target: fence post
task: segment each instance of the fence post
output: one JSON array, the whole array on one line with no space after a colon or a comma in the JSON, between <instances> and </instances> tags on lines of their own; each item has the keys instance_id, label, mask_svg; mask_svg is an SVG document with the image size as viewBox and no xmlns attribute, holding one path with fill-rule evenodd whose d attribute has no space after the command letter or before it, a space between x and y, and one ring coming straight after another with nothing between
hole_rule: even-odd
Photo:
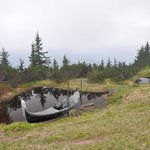
<instances>
[{"instance_id":1,"label":"fence post","mask_svg":"<svg viewBox=\"0 0 150 150\"><path fill-rule=\"evenodd\" d=\"M69 105L70 107L69 100L69 81L68 79L68 83L67 96L67 107L68 111L67 112L67 116L69 116Z\"/></svg>"},{"instance_id":2,"label":"fence post","mask_svg":"<svg viewBox=\"0 0 150 150\"><path fill-rule=\"evenodd\" d=\"M81 85L80 92L80 96L81 106L82 104L82 77L81 80Z\"/></svg>"}]
</instances>

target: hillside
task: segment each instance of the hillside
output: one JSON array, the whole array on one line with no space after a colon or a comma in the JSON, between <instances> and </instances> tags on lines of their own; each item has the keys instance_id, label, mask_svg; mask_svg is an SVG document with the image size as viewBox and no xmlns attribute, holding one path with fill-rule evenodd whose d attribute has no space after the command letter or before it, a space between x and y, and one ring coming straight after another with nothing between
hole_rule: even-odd
<instances>
[{"instance_id":1,"label":"hillside","mask_svg":"<svg viewBox=\"0 0 150 150\"><path fill-rule=\"evenodd\" d=\"M141 71L136 74L134 78L136 79L134 80L136 80L141 77L148 77L149 79L150 75L150 66L146 66L148 67L143 68Z\"/></svg>"},{"instance_id":2,"label":"hillside","mask_svg":"<svg viewBox=\"0 0 150 150\"><path fill-rule=\"evenodd\" d=\"M105 98L109 98L112 103L107 106L107 108L90 112L85 113L78 117L72 118L71 117L65 118L55 122L50 122L37 124L19 123L14 123L10 125L0 125L0 149L5 149L9 150L16 149L65 149L94 149L92 150L99 149L150 149L150 132L149 134L150 126L150 121L149 117L150 111L150 85L148 84L139 85L135 84L125 85L118 85L107 83L109 84L101 85L105 89L111 89L112 93ZM90 88L96 90L96 85Z\"/></svg>"}]
</instances>

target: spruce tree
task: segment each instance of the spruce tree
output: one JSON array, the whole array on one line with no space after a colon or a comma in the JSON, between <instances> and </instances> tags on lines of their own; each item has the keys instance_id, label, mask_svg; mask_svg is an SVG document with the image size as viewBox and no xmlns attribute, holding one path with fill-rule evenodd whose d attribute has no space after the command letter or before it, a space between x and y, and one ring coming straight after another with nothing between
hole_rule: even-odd
<instances>
[{"instance_id":1,"label":"spruce tree","mask_svg":"<svg viewBox=\"0 0 150 150\"><path fill-rule=\"evenodd\" d=\"M117 68L117 61L118 60L114 59L114 68Z\"/></svg>"},{"instance_id":2,"label":"spruce tree","mask_svg":"<svg viewBox=\"0 0 150 150\"><path fill-rule=\"evenodd\" d=\"M24 62L21 58L20 60L20 65L18 67L19 72L23 72L24 70Z\"/></svg>"},{"instance_id":3,"label":"spruce tree","mask_svg":"<svg viewBox=\"0 0 150 150\"><path fill-rule=\"evenodd\" d=\"M48 66L50 63L50 57L48 57L45 55L49 52L42 52L43 49L42 44L43 46L42 40L39 35L38 31L35 38L35 49L36 57L35 55L37 65L42 66Z\"/></svg>"},{"instance_id":4,"label":"spruce tree","mask_svg":"<svg viewBox=\"0 0 150 150\"><path fill-rule=\"evenodd\" d=\"M139 49L136 57L133 65L135 66L133 67L138 67L139 68L140 67L141 68L146 66L150 64L150 46L148 42L147 42L145 46L143 46Z\"/></svg>"},{"instance_id":5,"label":"spruce tree","mask_svg":"<svg viewBox=\"0 0 150 150\"><path fill-rule=\"evenodd\" d=\"M70 62L69 59L67 59L66 55L64 55L62 63L63 63L63 67L67 67L68 66Z\"/></svg>"},{"instance_id":6,"label":"spruce tree","mask_svg":"<svg viewBox=\"0 0 150 150\"><path fill-rule=\"evenodd\" d=\"M99 71L103 71L104 69L104 60L102 58L101 64L99 66Z\"/></svg>"},{"instance_id":7,"label":"spruce tree","mask_svg":"<svg viewBox=\"0 0 150 150\"><path fill-rule=\"evenodd\" d=\"M43 50L42 44L43 46L42 39L40 37L38 31L35 38L35 44L32 43L32 50L30 58L29 56L30 62L30 66L32 67L39 66L43 67L41 66L49 66L50 62L51 64L50 60L50 57L48 57L45 55L49 52L45 52L41 51Z\"/></svg>"},{"instance_id":8,"label":"spruce tree","mask_svg":"<svg viewBox=\"0 0 150 150\"><path fill-rule=\"evenodd\" d=\"M59 67L57 62L55 58L53 62L53 71L58 71Z\"/></svg>"},{"instance_id":9,"label":"spruce tree","mask_svg":"<svg viewBox=\"0 0 150 150\"><path fill-rule=\"evenodd\" d=\"M104 60L102 58L101 65L101 67L102 65L104 69Z\"/></svg>"},{"instance_id":10,"label":"spruce tree","mask_svg":"<svg viewBox=\"0 0 150 150\"><path fill-rule=\"evenodd\" d=\"M95 62L93 65L93 70L98 70L98 66Z\"/></svg>"},{"instance_id":11,"label":"spruce tree","mask_svg":"<svg viewBox=\"0 0 150 150\"><path fill-rule=\"evenodd\" d=\"M10 65L8 58L10 56L8 52L4 50L6 49L2 48L2 52L0 52L0 61L2 66L7 67Z\"/></svg>"},{"instance_id":12,"label":"spruce tree","mask_svg":"<svg viewBox=\"0 0 150 150\"><path fill-rule=\"evenodd\" d=\"M59 69L59 66L56 60L57 59L54 59L53 64L52 68L53 66L52 76L53 80L55 80L58 84L61 80L62 82L63 77Z\"/></svg>"},{"instance_id":13,"label":"spruce tree","mask_svg":"<svg viewBox=\"0 0 150 150\"><path fill-rule=\"evenodd\" d=\"M34 43L31 44L31 48L32 52L31 50L31 56L29 58L30 62L30 66L33 67L35 67L37 65L36 62L35 48L35 47Z\"/></svg>"},{"instance_id":14,"label":"spruce tree","mask_svg":"<svg viewBox=\"0 0 150 150\"><path fill-rule=\"evenodd\" d=\"M142 46L138 51L136 58L135 62L136 61L140 61L139 60L143 59L145 54L144 53L144 47Z\"/></svg>"},{"instance_id":15,"label":"spruce tree","mask_svg":"<svg viewBox=\"0 0 150 150\"><path fill-rule=\"evenodd\" d=\"M111 66L111 63L110 58L108 58L107 67L108 68L112 67Z\"/></svg>"},{"instance_id":16,"label":"spruce tree","mask_svg":"<svg viewBox=\"0 0 150 150\"><path fill-rule=\"evenodd\" d=\"M148 41L145 46L145 56L148 56L150 53L150 47Z\"/></svg>"},{"instance_id":17,"label":"spruce tree","mask_svg":"<svg viewBox=\"0 0 150 150\"><path fill-rule=\"evenodd\" d=\"M145 61L144 66L146 66L150 64L150 47L148 41L145 46Z\"/></svg>"}]
</instances>

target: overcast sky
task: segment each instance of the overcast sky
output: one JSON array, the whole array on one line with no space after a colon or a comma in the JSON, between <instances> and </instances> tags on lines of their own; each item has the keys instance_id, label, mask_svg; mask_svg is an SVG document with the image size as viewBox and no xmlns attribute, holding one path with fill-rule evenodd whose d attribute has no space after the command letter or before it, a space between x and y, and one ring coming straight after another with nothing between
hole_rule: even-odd
<instances>
[{"instance_id":1,"label":"overcast sky","mask_svg":"<svg viewBox=\"0 0 150 150\"><path fill-rule=\"evenodd\" d=\"M4 47L11 54L10 59L13 65L17 65L19 58L23 58L27 64L28 62L28 57L31 51L31 44L35 37L36 32L39 31L40 36L42 37L43 43L44 51L48 51L52 59L55 58L60 62L64 54L65 54L74 62L81 60L90 63L99 63L103 57L106 61L109 56L113 61L114 57L121 61L132 62L136 54L138 49L150 39L150 0L0 0L0 46Z\"/></svg>"}]
</instances>

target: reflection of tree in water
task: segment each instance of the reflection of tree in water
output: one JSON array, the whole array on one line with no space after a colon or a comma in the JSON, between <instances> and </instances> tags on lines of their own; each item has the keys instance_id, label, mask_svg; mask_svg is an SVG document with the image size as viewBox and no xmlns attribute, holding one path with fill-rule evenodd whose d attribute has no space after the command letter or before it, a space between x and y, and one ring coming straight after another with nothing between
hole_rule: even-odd
<instances>
[{"instance_id":1,"label":"reflection of tree in water","mask_svg":"<svg viewBox=\"0 0 150 150\"><path fill-rule=\"evenodd\" d=\"M29 90L25 92L20 95L21 98L26 101L29 100L31 100L32 92L32 90Z\"/></svg>"},{"instance_id":2,"label":"reflection of tree in water","mask_svg":"<svg viewBox=\"0 0 150 150\"><path fill-rule=\"evenodd\" d=\"M10 108L13 110L17 110L17 109L21 108L21 99L25 100L26 101L31 100L32 93L31 89L30 91L25 92L27 93L23 93L19 96L16 96L7 103L7 104L9 107Z\"/></svg>"},{"instance_id":3,"label":"reflection of tree in water","mask_svg":"<svg viewBox=\"0 0 150 150\"><path fill-rule=\"evenodd\" d=\"M21 108L21 103L20 98L24 99L25 101L29 100L32 95L31 89L30 91L28 91L24 93L21 94L21 95L13 97L11 100L4 102L0 104L0 123L4 123L9 124L13 122L14 121L10 118L8 110L9 108L9 111L16 111L16 110Z\"/></svg>"},{"instance_id":4,"label":"reflection of tree in water","mask_svg":"<svg viewBox=\"0 0 150 150\"><path fill-rule=\"evenodd\" d=\"M92 100L93 98L96 99L96 95L93 93L89 93L87 97L89 99L87 100Z\"/></svg>"},{"instance_id":5,"label":"reflection of tree in water","mask_svg":"<svg viewBox=\"0 0 150 150\"><path fill-rule=\"evenodd\" d=\"M89 93L86 92L82 92L82 96L85 96Z\"/></svg>"},{"instance_id":6,"label":"reflection of tree in water","mask_svg":"<svg viewBox=\"0 0 150 150\"><path fill-rule=\"evenodd\" d=\"M7 103L8 107L12 109L12 110L16 110L20 108L21 108L21 102L19 97L17 96L15 97L10 101Z\"/></svg>"},{"instance_id":7,"label":"reflection of tree in water","mask_svg":"<svg viewBox=\"0 0 150 150\"><path fill-rule=\"evenodd\" d=\"M29 100L30 100L30 98L32 95L31 89L30 91L25 92L27 93L22 93L21 95L13 97L10 101L5 102L5 105L11 109L13 110L17 110L17 109L21 108L21 99L20 101L21 98L26 101Z\"/></svg>"},{"instance_id":8,"label":"reflection of tree in water","mask_svg":"<svg viewBox=\"0 0 150 150\"><path fill-rule=\"evenodd\" d=\"M41 105L44 109L45 106L44 105L46 102L46 98L48 98L44 95L48 93L48 90L46 88L38 87L40 88L36 88L33 90L34 94L37 94L36 98L39 98L40 100Z\"/></svg>"},{"instance_id":9,"label":"reflection of tree in water","mask_svg":"<svg viewBox=\"0 0 150 150\"><path fill-rule=\"evenodd\" d=\"M21 108L21 103L20 99L22 99L26 101L31 100L33 95L32 93L36 94L39 99L41 104L43 108L46 101L46 97L47 99L46 95L49 94L55 97L58 101L60 96L67 96L67 90L57 89L58 88L42 87L39 88L35 88L31 90L29 90L19 95L14 97L14 98L9 101L1 103L0 104L0 123L4 123L8 124L13 122L14 121L10 118L9 113L9 112L14 110L15 112L16 110ZM70 90L69 93L70 96L74 94L74 91Z\"/></svg>"},{"instance_id":10,"label":"reflection of tree in water","mask_svg":"<svg viewBox=\"0 0 150 150\"><path fill-rule=\"evenodd\" d=\"M102 93L96 93L97 98L98 97L101 97Z\"/></svg>"},{"instance_id":11,"label":"reflection of tree in water","mask_svg":"<svg viewBox=\"0 0 150 150\"><path fill-rule=\"evenodd\" d=\"M87 100L92 100L93 98L96 99L97 97L101 97L102 94L101 93L97 93L87 92L82 92L82 97L84 95L89 99Z\"/></svg>"},{"instance_id":12,"label":"reflection of tree in water","mask_svg":"<svg viewBox=\"0 0 150 150\"><path fill-rule=\"evenodd\" d=\"M43 95L45 94L41 92L40 96L39 94L40 102L43 108L45 108L44 104L46 103L46 99L47 97Z\"/></svg>"},{"instance_id":13,"label":"reflection of tree in water","mask_svg":"<svg viewBox=\"0 0 150 150\"><path fill-rule=\"evenodd\" d=\"M60 91L62 95L63 96L67 96L67 90L64 90L60 89ZM73 95L74 93L74 91L73 90L69 90L69 96Z\"/></svg>"},{"instance_id":14,"label":"reflection of tree in water","mask_svg":"<svg viewBox=\"0 0 150 150\"><path fill-rule=\"evenodd\" d=\"M0 104L0 123L2 123L9 124L13 122L9 115L8 110L8 106L5 104Z\"/></svg>"},{"instance_id":15,"label":"reflection of tree in water","mask_svg":"<svg viewBox=\"0 0 150 150\"><path fill-rule=\"evenodd\" d=\"M58 101L60 96L62 95L63 96L67 96L67 90L60 89L56 88L49 88L49 94L53 96L54 96L54 98ZM69 95L73 95L74 92L70 90L69 93Z\"/></svg>"},{"instance_id":16,"label":"reflection of tree in water","mask_svg":"<svg viewBox=\"0 0 150 150\"><path fill-rule=\"evenodd\" d=\"M54 96L57 101L58 101L58 100L61 95L61 91L58 89L56 87L53 91L52 95Z\"/></svg>"}]
</instances>

